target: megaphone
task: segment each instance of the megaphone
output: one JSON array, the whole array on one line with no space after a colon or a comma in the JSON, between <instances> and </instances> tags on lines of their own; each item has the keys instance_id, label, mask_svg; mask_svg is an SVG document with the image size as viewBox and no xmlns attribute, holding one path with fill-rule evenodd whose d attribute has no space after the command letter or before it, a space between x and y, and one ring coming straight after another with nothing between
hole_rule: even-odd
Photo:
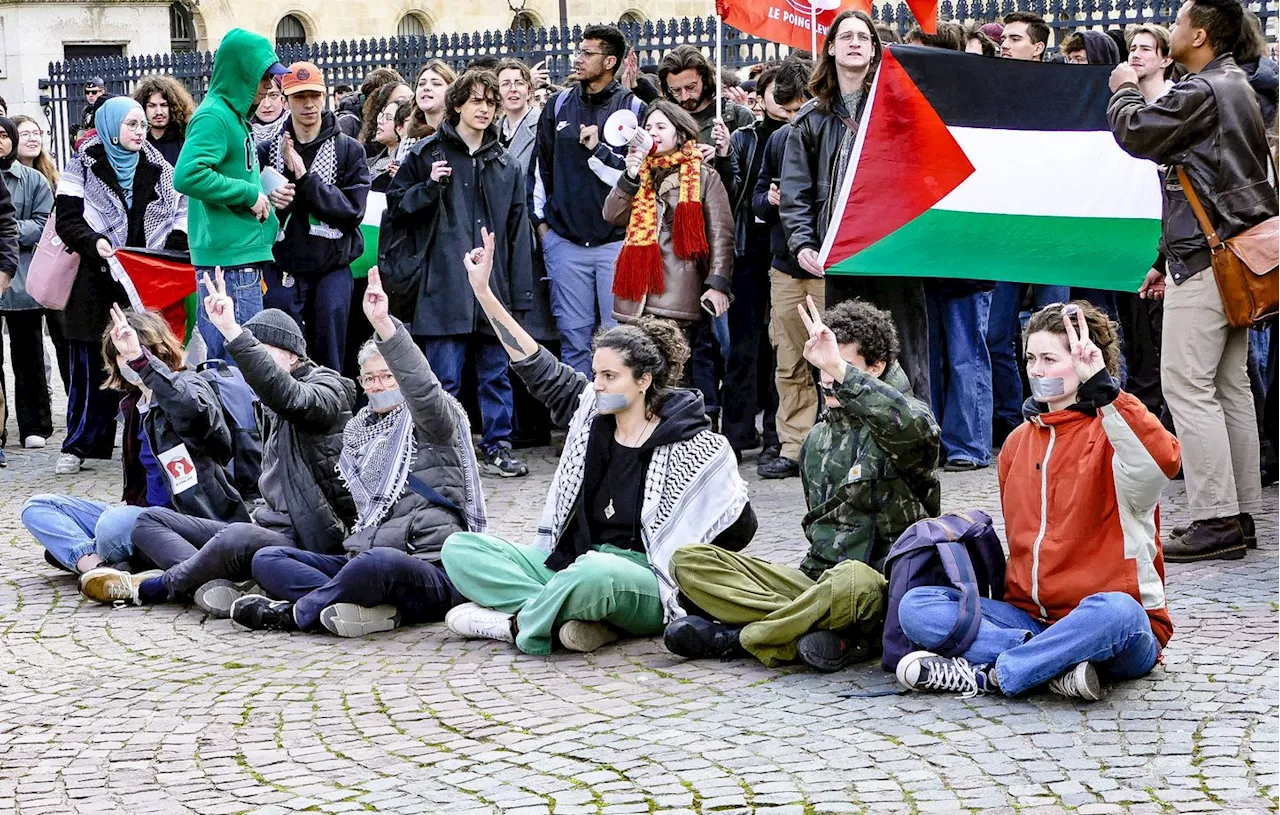
<instances>
[{"instance_id":1,"label":"megaphone","mask_svg":"<svg viewBox=\"0 0 1280 815\"><path fill-rule=\"evenodd\" d=\"M625 145L634 145L646 154L652 153L656 147L651 136L644 130L640 128L635 114L628 108L623 108L616 111L608 117L604 125L603 137L606 143L615 147L621 147Z\"/></svg>"}]
</instances>

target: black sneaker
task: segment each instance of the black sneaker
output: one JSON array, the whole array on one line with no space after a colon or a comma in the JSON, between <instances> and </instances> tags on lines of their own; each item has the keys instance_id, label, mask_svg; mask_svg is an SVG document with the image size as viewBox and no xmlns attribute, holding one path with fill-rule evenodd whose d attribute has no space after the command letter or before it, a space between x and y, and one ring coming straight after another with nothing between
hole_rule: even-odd
<instances>
[{"instance_id":1,"label":"black sneaker","mask_svg":"<svg viewBox=\"0 0 1280 815\"><path fill-rule=\"evenodd\" d=\"M273 601L261 595L251 594L235 600L230 609L230 619L244 629L255 630L298 631L297 625L293 615L293 603L286 601Z\"/></svg>"},{"instance_id":2,"label":"black sneaker","mask_svg":"<svg viewBox=\"0 0 1280 815\"><path fill-rule=\"evenodd\" d=\"M717 658L728 659L747 655L739 641L740 628L690 615L675 620L666 627L664 634L664 644L671 653L690 659Z\"/></svg>"},{"instance_id":3,"label":"black sneaker","mask_svg":"<svg viewBox=\"0 0 1280 815\"><path fill-rule=\"evenodd\" d=\"M819 630L803 635L797 643L798 656L803 663L816 670L826 673L836 672L869 656L869 649L865 640L858 641L852 640L834 631L826 630Z\"/></svg>"},{"instance_id":4,"label":"black sneaker","mask_svg":"<svg viewBox=\"0 0 1280 815\"><path fill-rule=\"evenodd\" d=\"M766 445L762 450L757 459L758 465L766 464L777 459L780 455L780 446L776 444Z\"/></svg>"},{"instance_id":5,"label":"black sneaker","mask_svg":"<svg viewBox=\"0 0 1280 815\"><path fill-rule=\"evenodd\" d=\"M899 661L896 671L897 678L902 685L910 690L928 692L950 692L961 693L965 698L1000 692L985 666L972 666L962 657L945 657L926 651L916 651L908 654Z\"/></svg>"},{"instance_id":6,"label":"black sneaker","mask_svg":"<svg viewBox=\"0 0 1280 815\"><path fill-rule=\"evenodd\" d=\"M782 455L764 464L757 465L757 474L764 479L785 479L799 476L799 463Z\"/></svg>"},{"instance_id":7,"label":"black sneaker","mask_svg":"<svg viewBox=\"0 0 1280 815\"><path fill-rule=\"evenodd\" d=\"M507 478L527 476L528 472L528 467L513 454L511 447L502 444L486 457L483 469L485 474Z\"/></svg>"},{"instance_id":8,"label":"black sneaker","mask_svg":"<svg viewBox=\"0 0 1280 815\"><path fill-rule=\"evenodd\" d=\"M989 465L979 463L964 459L953 459L946 462L942 468L945 472L967 472L974 471L988 467Z\"/></svg>"}]
</instances>

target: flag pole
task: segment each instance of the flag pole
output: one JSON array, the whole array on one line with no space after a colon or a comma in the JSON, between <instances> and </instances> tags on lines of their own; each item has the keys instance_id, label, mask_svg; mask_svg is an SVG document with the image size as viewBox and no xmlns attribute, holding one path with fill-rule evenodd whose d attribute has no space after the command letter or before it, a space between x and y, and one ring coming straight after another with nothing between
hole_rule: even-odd
<instances>
[{"instance_id":1,"label":"flag pole","mask_svg":"<svg viewBox=\"0 0 1280 815\"><path fill-rule=\"evenodd\" d=\"M717 9L715 17L715 58L714 63L716 67L715 80L715 92L717 107L717 119L723 120L723 107L721 73L723 69L723 19L717 3Z\"/></svg>"},{"instance_id":2,"label":"flag pole","mask_svg":"<svg viewBox=\"0 0 1280 815\"><path fill-rule=\"evenodd\" d=\"M810 12L811 34L811 47L810 51L812 60L817 61L817 33L816 29L817 17L817 4L818 0L809 0Z\"/></svg>"}]
</instances>

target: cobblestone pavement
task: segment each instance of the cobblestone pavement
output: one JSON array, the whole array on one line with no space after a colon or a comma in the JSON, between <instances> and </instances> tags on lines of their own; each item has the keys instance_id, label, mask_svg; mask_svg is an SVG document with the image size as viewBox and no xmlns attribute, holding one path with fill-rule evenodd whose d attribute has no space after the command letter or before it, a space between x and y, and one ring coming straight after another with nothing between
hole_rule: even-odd
<instances>
[{"instance_id":1,"label":"cobblestone pavement","mask_svg":"<svg viewBox=\"0 0 1280 815\"><path fill-rule=\"evenodd\" d=\"M893 679L872 662L826 677L797 669L769 670L752 661L686 662L667 653L657 639L625 641L589 655L522 656L504 644L459 640L439 625L409 628L363 640L240 631L189 606L109 609L83 601L72 578L49 567L18 521L20 502L34 492L59 492L110 500L119 492L118 462L103 462L75 477L54 477L58 438L44 452L8 448L10 467L0 475L0 783L0 814L284 813L300 811L539 815L589 813L884 813L905 812L1078 813L1261 812L1277 810L1277 490L1267 489L1268 517L1259 519L1260 549L1239 562L1169 567L1167 579L1176 635L1152 677L1119 686L1100 704L1073 703L1045 693L1024 699L905 696L842 699L838 692L894 688ZM794 564L801 554L799 481L759 482L749 457L745 466L762 529L747 552ZM530 453L530 478L485 482L498 533L528 540L555 462L551 450ZM944 510L978 506L1000 517L994 473L943 475ZM1165 500L1165 526L1181 520L1182 486L1175 481Z\"/></svg>"}]
</instances>

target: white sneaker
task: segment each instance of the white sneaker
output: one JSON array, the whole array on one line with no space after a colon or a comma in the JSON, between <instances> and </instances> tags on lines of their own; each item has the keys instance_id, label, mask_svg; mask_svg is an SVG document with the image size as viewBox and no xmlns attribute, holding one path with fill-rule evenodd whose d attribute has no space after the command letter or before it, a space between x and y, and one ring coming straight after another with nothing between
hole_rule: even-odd
<instances>
[{"instance_id":1,"label":"white sneaker","mask_svg":"<svg viewBox=\"0 0 1280 815\"><path fill-rule=\"evenodd\" d=\"M592 621L570 620L564 623L559 630L558 637L561 644L565 649L576 652L589 653L607 644L617 641L619 637L618 633L611 627L604 623Z\"/></svg>"},{"instance_id":2,"label":"white sneaker","mask_svg":"<svg viewBox=\"0 0 1280 815\"><path fill-rule=\"evenodd\" d=\"M84 460L73 454L67 453L60 455L55 465L55 474L61 475L76 474L80 472Z\"/></svg>"},{"instance_id":3,"label":"white sneaker","mask_svg":"<svg viewBox=\"0 0 1280 815\"><path fill-rule=\"evenodd\" d=\"M1053 693L1070 698L1077 698L1089 701L1098 701L1104 698L1107 692L1099 677L1096 669L1092 663L1087 661L1079 663L1070 670L1049 681L1048 686Z\"/></svg>"},{"instance_id":4,"label":"white sneaker","mask_svg":"<svg viewBox=\"0 0 1280 815\"><path fill-rule=\"evenodd\" d=\"M81 574L79 581L80 592L86 597L97 602L108 604L123 600L139 606L138 589L141 583L150 578L162 576L163 571L154 570L133 574L107 567L98 567Z\"/></svg>"},{"instance_id":5,"label":"white sneaker","mask_svg":"<svg viewBox=\"0 0 1280 815\"><path fill-rule=\"evenodd\" d=\"M513 615L468 602L455 607L446 614L445 623L451 631L463 637L491 639L514 644L515 639L512 629Z\"/></svg>"},{"instance_id":6,"label":"white sneaker","mask_svg":"<svg viewBox=\"0 0 1280 815\"><path fill-rule=\"evenodd\" d=\"M23 442L23 447L29 449L43 449L46 445L46 438L38 435L28 435Z\"/></svg>"},{"instance_id":7,"label":"white sneaker","mask_svg":"<svg viewBox=\"0 0 1280 815\"><path fill-rule=\"evenodd\" d=\"M400 616L397 606L387 604L371 607L366 607L349 603L338 603L326 607L321 611L319 620L325 629L338 636L347 637L362 637L369 634L393 630L399 626Z\"/></svg>"}]
</instances>

